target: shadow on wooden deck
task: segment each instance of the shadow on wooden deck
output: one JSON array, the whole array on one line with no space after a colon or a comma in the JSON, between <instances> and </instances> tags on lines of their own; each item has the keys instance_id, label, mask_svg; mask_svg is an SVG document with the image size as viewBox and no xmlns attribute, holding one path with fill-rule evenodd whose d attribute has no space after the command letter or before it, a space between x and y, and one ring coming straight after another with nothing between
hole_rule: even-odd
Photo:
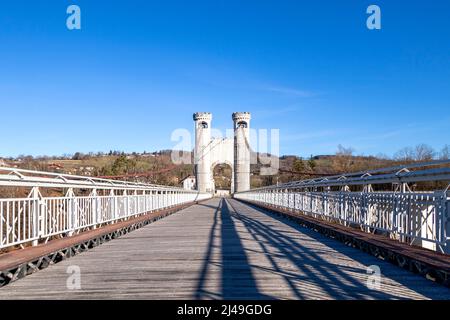
<instances>
[{"instance_id":1,"label":"shadow on wooden deck","mask_svg":"<svg viewBox=\"0 0 450 320\"><path fill-rule=\"evenodd\" d=\"M245 251L242 244L234 223L226 200L222 199L219 206L215 207L214 220L209 236L208 246L199 279L195 295L195 299L212 298L209 292L203 290L207 276L208 268L211 263L211 259L213 250L214 239L219 232L218 227L219 218L221 223L220 223L221 269L221 291L218 297L217 294L213 297L228 300L245 297L253 299L275 299L259 292ZM237 288L239 290L238 298L236 293Z\"/></svg>"},{"instance_id":2,"label":"shadow on wooden deck","mask_svg":"<svg viewBox=\"0 0 450 320\"><path fill-rule=\"evenodd\" d=\"M370 290L362 279L368 278L363 269L328 261L307 245L303 245L288 233L279 228L264 223L255 215L265 215L292 228L297 232L305 233L311 240L326 246L331 251L336 250L350 259L365 265L376 262L376 259L353 248L349 248L336 241L328 241L324 244L325 237L310 230L304 228L284 218L255 207L246 207L251 210L255 210L253 214L240 214L239 209L234 206L244 205L234 200L222 199L219 206L215 207L214 220L209 236L209 240L195 295L195 299L271 299L277 298L261 293L254 275L255 271L261 271L279 275L289 287L297 299L311 299L311 294L306 294L309 284L313 282L315 287L311 286L311 290L317 290L317 285L324 297L340 300L349 299L379 299L383 300L398 299L400 296L384 291ZM220 292L213 294L204 289L212 259L214 248L214 242L216 238L220 238L221 265ZM239 221L245 227L247 235L258 244L265 256L270 262L270 267L250 264L248 256L252 250L244 247L235 223ZM286 271L279 263L280 256L301 272L296 273L291 270ZM389 277L407 287L412 284L398 276ZM436 299L436 296L429 295L429 290L422 290L418 288L417 292L425 296Z\"/></svg>"}]
</instances>

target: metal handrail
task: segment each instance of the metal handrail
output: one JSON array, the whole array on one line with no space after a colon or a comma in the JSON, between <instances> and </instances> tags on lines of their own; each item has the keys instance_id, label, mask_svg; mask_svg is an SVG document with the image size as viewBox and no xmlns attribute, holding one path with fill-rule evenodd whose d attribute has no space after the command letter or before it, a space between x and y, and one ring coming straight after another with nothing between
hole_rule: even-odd
<instances>
[{"instance_id":1,"label":"metal handrail","mask_svg":"<svg viewBox=\"0 0 450 320\"><path fill-rule=\"evenodd\" d=\"M0 186L25 187L50 187L72 188L95 189L117 189L121 190L125 189L140 190L181 190L191 192L197 192L194 191L185 190L179 187L172 187L160 185L125 181L100 178L67 174L47 172L5 167L0 167L0 173L5 172L4 174L0 174Z\"/></svg>"},{"instance_id":2,"label":"metal handrail","mask_svg":"<svg viewBox=\"0 0 450 320\"><path fill-rule=\"evenodd\" d=\"M450 165L450 160L439 160L422 163L418 163L378 169L344 174L340 175L328 176L319 178L296 181L264 187L257 188L244 192L272 189L287 189L298 188L321 187L343 186L356 185L379 184L387 184L391 183L395 184L416 182L433 181L450 181L450 167L426 169L414 171L410 171L410 169L443 165Z\"/></svg>"}]
</instances>

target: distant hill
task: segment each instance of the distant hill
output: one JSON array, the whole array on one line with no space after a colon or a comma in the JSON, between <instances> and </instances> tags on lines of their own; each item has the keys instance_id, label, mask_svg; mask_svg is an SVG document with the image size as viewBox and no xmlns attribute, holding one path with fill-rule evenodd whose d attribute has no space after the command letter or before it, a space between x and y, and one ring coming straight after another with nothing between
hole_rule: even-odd
<instances>
[{"instance_id":1,"label":"distant hill","mask_svg":"<svg viewBox=\"0 0 450 320\"><path fill-rule=\"evenodd\" d=\"M171 159L171 149L149 153L135 153L127 154L123 153L103 154L76 154L70 158L64 157L41 157L37 158L27 157L20 157L16 159L2 160L5 165L19 168L88 176L140 181L144 182L169 185L179 185L184 178L195 173L192 164L174 165ZM330 155L324 156L318 156L305 160L293 155L286 155L279 158L279 166L280 172L274 176L260 176L262 164L252 165L252 186L262 186L297 179L302 179L314 176L314 174L333 174L347 170L360 170L383 166L393 162L369 157L353 157L342 159L337 156ZM221 166L215 169L215 181L224 190L231 182L231 169L226 166ZM191 158L193 153L188 153Z\"/></svg>"},{"instance_id":2,"label":"distant hill","mask_svg":"<svg viewBox=\"0 0 450 320\"><path fill-rule=\"evenodd\" d=\"M160 150L160 151L136 153L125 153L118 151L111 151L107 153L90 153L86 154L80 153L58 157L41 157L21 156L16 158L0 159L0 165L28 169L106 178L128 180L167 185L178 186L185 177L194 174L194 166L190 164L175 165L171 158L172 150ZM395 160L382 156L354 156L351 148L339 147L336 155L318 155L312 156L307 159L303 159L295 155L284 155L279 158L279 170L277 174L270 176L262 175L263 164L251 164L251 187L258 187L295 180L301 180L326 175L331 175L361 171L417 161L424 161L433 159L437 155L442 159L448 158L448 145L440 153L422 152L430 147L419 145L415 149L407 148L401 150ZM215 167L214 176L217 186L222 189L228 189L231 183L231 169L225 165ZM187 157L193 160L193 152L186 152ZM254 152L252 156L254 160L261 155Z\"/></svg>"}]
</instances>

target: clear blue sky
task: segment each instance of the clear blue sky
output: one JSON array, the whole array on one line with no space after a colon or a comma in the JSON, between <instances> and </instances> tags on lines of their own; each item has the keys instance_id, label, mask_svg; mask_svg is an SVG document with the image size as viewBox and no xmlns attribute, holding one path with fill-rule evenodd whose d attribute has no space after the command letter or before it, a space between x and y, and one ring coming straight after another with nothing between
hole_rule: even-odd
<instances>
[{"instance_id":1,"label":"clear blue sky","mask_svg":"<svg viewBox=\"0 0 450 320\"><path fill-rule=\"evenodd\" d=\"M282 153L303 155L334 153L338 144L353 147L358 154L393 153L403 147L425 142L438 150L450 140L450 2L446 0L428 1L335 1L242 1L138 1L46 0L34 1L8 0L0 4L0 156L15 156L19 154L48 155L116 149L128 151L158 150L174 146L169 137L175 128L192 128L192 113L197 110L214 112L214 126L223 129L230 127L232 111L252 111L254 128L280 128ZM382 31L371 31L366 28L366 7L372 3L380 5L382 12ZM66 27L66 7L71 4L80 5L82 12L82 31L69 31Z\"/></svg>"}]
</instances>

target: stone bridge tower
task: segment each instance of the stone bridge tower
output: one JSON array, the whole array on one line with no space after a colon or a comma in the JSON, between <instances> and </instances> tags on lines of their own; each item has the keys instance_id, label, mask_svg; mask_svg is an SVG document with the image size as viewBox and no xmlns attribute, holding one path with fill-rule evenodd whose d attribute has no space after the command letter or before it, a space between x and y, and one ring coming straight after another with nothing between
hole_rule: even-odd
<instances>
[{"instance_id":1,"label":"stone bridge tower","mask_svg":"<svg viewBox=\"0 0 450 320\"><path fill-rule=\"evenodd\" d=\"M198 112L193 115L195 127L194 169L196 177L197 189L201 192L214 192L215 190L213 175L214 166L218 164L228 164L232 170L232 179L231 192L236 192L245 191L250 189L250 157L249 132L251 115L247 112L234 112L232 117L234 124L234 138L211 138L211 128L212 114L208 112Z\"/></svg>"},{"instance_id":2,"label":"stone bridge tower","mask_svg":"<svg viewBox=\"0 0 450 320\"><path fill-rule=\"evenodd\" d=\"M235 112L232 116L234 124L234 188L235 192L242 192L250 189L250 156L249 133L250 122L251 116L249 112Z\"/></svg>"},{"instance_id":3,"label":"stone bridge tower","mask_svg":"<svg viewBox=\"0 0 450 320\"><path fill-rule=\"evenodd\" d=\"M194 114L195 130L195 138L194 161L194 172L195 172L197 188L199 192L211 192L213 187L211 184L212 180L211 161L211 154L209 148L211 141L211 126L212 114L208 112L199 112Z\"/></svg>"}]
</instances>

